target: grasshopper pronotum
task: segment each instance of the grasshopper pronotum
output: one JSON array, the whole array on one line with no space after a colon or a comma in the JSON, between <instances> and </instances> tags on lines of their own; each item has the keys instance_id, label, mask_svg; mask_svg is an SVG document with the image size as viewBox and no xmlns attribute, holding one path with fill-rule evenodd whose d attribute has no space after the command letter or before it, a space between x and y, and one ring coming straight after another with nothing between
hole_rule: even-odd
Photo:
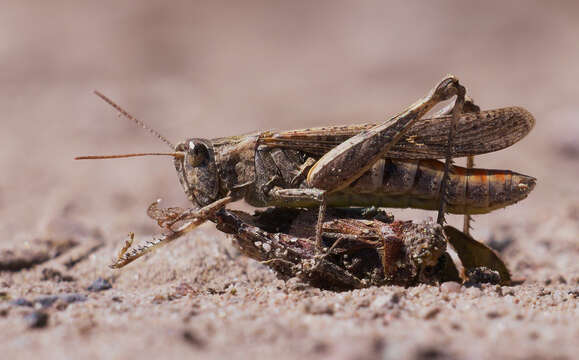
<instances>
[{"instance_id":1,"label":"grasshopper pronotum","mask_svg":"<svg viewBox=\"0 0 579 360\"><path fill-rule=\"evenodd\" d=\"M213 219L215 214L229 202L243 199L251 205L258 207L321 207L316 239L319 243L325 207L407 207L438 210L441 224L445 212L464 215L481 214L515 203L525 198L535 186L535 178L506 170L475 169L450 166L450 159L492 152L508 147L524 137L534 127L534 117L523 108L515 107L481 111L465 95L465 89L454 76L446 76L425 96L398 115L383 123L324 127L280 132L264 131L246 135L211 139L190 138L174 146L162 136L136 119L100 93L95 93L128 118L147 128L171 147L174 152L80 157L76 159L114 158L149 155L172 155L179 180L188 198L196 206L191 209L158 209L154 203L147 213L172 233L137 248L125 246L111 267L119 268L133 261L158 245L174 239L191 230L204 221ZM433 106L457 96L455 101L433 117L422 118ZM435 159L447 158L446 164ZM179 222L183 224L177 229L172 228Z\"/></svg>"}]
</instances>

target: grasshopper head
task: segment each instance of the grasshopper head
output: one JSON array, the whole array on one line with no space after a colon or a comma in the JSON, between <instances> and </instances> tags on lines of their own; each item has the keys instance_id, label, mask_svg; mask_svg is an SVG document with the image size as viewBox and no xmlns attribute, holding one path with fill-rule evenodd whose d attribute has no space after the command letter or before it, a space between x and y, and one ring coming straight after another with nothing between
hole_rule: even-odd
<instances>
[{"instance_id":1,"label":"grasshopper head","mask_svg":"<svg viewBox=\"0 0 579 360\"><path fill-rule=\"evenodd\" d=\"M191 138L179 143L175 148L175 152L184 153L184 157L174 157L174 164L178 177L181 184L190 201L195 203L202 207L207 205L217 200L219 189L219 181L213 146L211 140Z\"/></svg>"}]
</instances>

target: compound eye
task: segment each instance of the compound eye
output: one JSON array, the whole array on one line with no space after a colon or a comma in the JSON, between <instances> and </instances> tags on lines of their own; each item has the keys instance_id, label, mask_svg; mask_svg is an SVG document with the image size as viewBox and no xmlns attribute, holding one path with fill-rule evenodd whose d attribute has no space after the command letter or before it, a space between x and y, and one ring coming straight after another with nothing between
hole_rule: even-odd
<instances>
[{"instance_id":1,"label":"compound eye","mask_svg":"<svg viewBox=\"0 0 579 360\"><path fill-rule=\"evenodd\" d=\"M192 166L197 167L206 164L209 160L210 156L209 151L206 145L202 143L198 142L190 141L189 144L189 153L191 157Z\"/></svg>"}]
</instances>

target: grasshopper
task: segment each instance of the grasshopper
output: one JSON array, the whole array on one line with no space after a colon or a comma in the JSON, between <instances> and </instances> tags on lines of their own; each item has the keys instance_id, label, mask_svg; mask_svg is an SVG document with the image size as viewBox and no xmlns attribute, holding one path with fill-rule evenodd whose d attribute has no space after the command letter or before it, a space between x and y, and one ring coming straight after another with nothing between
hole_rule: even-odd
<instances>
[{"instance_id":1,"label":"grasshopper","mask_svg":"<svg viewBox=\"0 0 579 360\"><path fill-rule=\"evenodd\" d=\"M242 253L270 267L282 278L296 277L314 286L329 289L348 289L387 285L413 286L419 283L433 284L448 281L467 281L471 283L487 282L507 285L511 283L510 272L497 254L485 245L450 226L441 227L430 219L417 224L410 221L396 221L382 210L370 213L361 208L328 208L323 228L323 243L328 249L325 254L320 256L310 238L318 215L314 209L295 209L274 207L251 215L241 211L221 210L216 215L216 224L218 229L231 235ZM457 265L447 251L447 242L452 245L460 261Z\"/></svg>"},{"instance_id":2,"label":"grasshopper","mask_svg":"<svg viewBox=\"0 0 579 360\"><path fill-rule=\"evenodd\" d=\"M453 75L444 77L425 97L384 123L323 127L279 132L267 131L214 139L190 138L175 145L131 115L100 93L94 92L125 116L151 132L171 147L173 151L166 153L149 153L103 156L82 156L75 159L96 159L154 155L171 155L180 184L194 207L186 210L177 208L159 209L156 202L149 207L148 214L171 233L132 249L132 235L111 267L120 268L155 248L188 232L207 220L212 220L217 212L229 202L243 200L254 207L319 208L316 242L320 248L323 217L327 207L409 207L439 211L438 222L443 224L445 212L464 215L483 214L513 204L527 197L534 187L535 178L507 170L476 169L452 166L452 158L473 156L503 149L522 139L534 126L534 117L522 107L512 107L482 111L466 95L466 90ZM423 118L435 105L455 97L455 101L430 118ZM436 159L446 159L445 164ZM465 228L468 232L468 219Z\"/></svg>"}]
</instances>

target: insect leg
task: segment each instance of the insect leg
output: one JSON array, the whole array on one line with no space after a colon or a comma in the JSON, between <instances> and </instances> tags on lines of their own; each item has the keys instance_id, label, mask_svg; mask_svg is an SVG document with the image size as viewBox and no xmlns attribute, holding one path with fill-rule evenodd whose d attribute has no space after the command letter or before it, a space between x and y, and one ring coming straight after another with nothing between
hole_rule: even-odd
<instances>
[{"instance_id":1,"label":"insect leg","mask_svg":"<svg viewBox=\"0 0 579 360\"><path fill-rule=\"evenodd\" d=\"M319 207L318 217L316 225L316 235L315 233L316 248L318 252L321 252L323 248L322 237L323 223L327 206L327 200L325 196L326 195L322 195L322 201Z\"/></svg>"},{"instance_id":2,"label":"insect leg","mask_svg":"<svg viewBox=\"0 0 579 360\"><path fill-rule=\"evenodd\" d=\"M480 106L476 105L473 99L466 95L465 102L463 108L463 113L480 113ZM463 231L467 236L471 236L470 235L471 224L473 220L471 214L465 214L463 221ZM474 167L474 155L468 155L466 164L467 174L468 170Z\"/></svg>"},{"instance_id":3,"label":"insect leg","mask_svg":"<svg viewBox=\"0 0 579 360\"><path fill-rule=\"evenodd\" d=\"M465 95L464 103L463 108L463 113L480 113L480 106L476 105L473 99ZM435 118L452 114L455 107L456 102L457 98L455 100L442 109L434 115ZM463 229L464 233L468 235L471 225L472 218L470 214L465 214L463 222ZM470 154L467 158L467 162L466 166L467 170L474 167L474 156Z\"/></svg>"},{"instance_id":4,"label":"insect leg","mask_svg":"<svg viewBox=\"0 0 579 360\"><path fill-rule=\"evenodd\" d=\"M218 210L227 204L233 201L232 197L225 197L216 201L201 209L197 209L191 208L184 211L177 217L172 219L167 224L168 228L172 230L171 226L181 221L203 218L206 220Z\"/></svg>"},{"instance_id":5,"label":"insect leg","mask_svg":"<svg viewBox=\"0 0 579 360\"><path fill-rule=\"evenodd\" d=\"M134 234L129 234L129 238L121 249L115 261L109 266L112 268L121 268L149 252L180 237L199 226L212 217L214 213L220 209L228 203L232 201L232 197L226 197L206 206L204 208L186 211L187 216L183 216L178 220L193 219L182 225L176 230L170 229L171 233L164 234L159 237L144 243L135 248L131 248Z\"/></svg>"},{"instance_id":6,"label":"insect leg","mask_svg":"<svg viewBox=\"0 0 579 360\"><path fill-rule=\"evenodd\" d=\"M470 230L471 228L472 216L468 213L464 215L463 224L463 231L466 235L470 235ZM467 155L467 165L466 163L467 175L470 168L471 170L474 166L474 157L473 155L469 155L468 157Z\"/></svg>"},{"instance_id":7,"label":"insect leg","mask_svg":"<svg viewBox=\"0 0 579 360\"><path fill-rule=\"evenodd\" d=\"M465 99L465 90L463 87L463 91L458 93L452 111L451 123L449 128L445 161L444 174L441 182L440 193L440 201L437 220L437 223L444 227L445 219L446 207L448 200L448 190L450 179L450 172L452 171L453 163L452 154L454 153L453 148L454 137L458 120L463 111Z\"/></svg>"},{"instance_id":8,"label":"insect leg","mask_svg":"<svg viewBox=\"0 0 579 360\"><path fill-rule=\"evenodd\" d=\"M323 190L307 188L291 189L285 189L278 187L274 187L268 194L268 204L275 206L295 208L300 207L310 207L319 206L323 201L323 196L324 192Z\"/></svg>"},{"instance_id":9,"label":"insect leg","mask_svg":"<svg viewBox=\"0 0 579 360\"><path fill-rule=\"evenodd\" d=\"M316 251L321 252L323 248L322 241L323 220L324 220L327 203L324 192L323 190L315 189L285 189L277 187L270 191L269 195L274 204L289 207L311 207L317 205L319 206L318 217L315 230L315 235Z\"/></svg>"}]
</instances>

